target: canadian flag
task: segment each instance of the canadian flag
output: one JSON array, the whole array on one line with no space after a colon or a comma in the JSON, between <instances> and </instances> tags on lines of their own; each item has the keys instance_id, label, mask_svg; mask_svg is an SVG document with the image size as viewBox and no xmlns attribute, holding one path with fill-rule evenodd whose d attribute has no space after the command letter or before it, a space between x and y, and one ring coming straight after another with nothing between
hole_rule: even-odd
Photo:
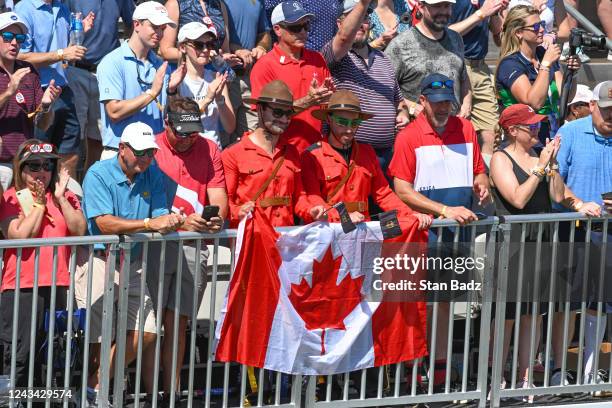
<instances>
[{"instance_id":1,"label":"canadian flag","mask_svg":"<svg viewBox=\"0 0 612 408\"><path fill-rule=\"evenodd\" d=\"M396 301L372 301L373 259L384 255L382 233L378 222L361 223L355 231L345 234L339 224L316 222L283 234L276 232L265 215L257 209L240 223L236 247L236 264L215 334L215 361L235 362L285 373L309 375L329 375L410 360L427 355L426 336L426 307L423 301L404 302ZM417 231L416 221L401 222L403 235L392 240L399 242L427 242L427 232Z\"/></svg>"}]
</instances>

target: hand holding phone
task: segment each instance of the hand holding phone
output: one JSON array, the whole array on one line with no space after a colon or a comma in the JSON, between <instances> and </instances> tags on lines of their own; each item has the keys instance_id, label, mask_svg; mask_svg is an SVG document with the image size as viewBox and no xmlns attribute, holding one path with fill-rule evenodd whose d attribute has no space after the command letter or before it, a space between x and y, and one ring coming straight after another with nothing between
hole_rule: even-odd
<instances>
[{"instance_id":1,"label":"hand holding phone","mask_svg":"<svg viewBox=\"0 0 612 408\"><path fill-rule=\"evenodd\" d=\"M210 219L214 217L218 217L219 213L219 206L213 205L208 205L204 207L203 211L202 216L205 220L210 221Z\"/></svg>"}]
</instances>

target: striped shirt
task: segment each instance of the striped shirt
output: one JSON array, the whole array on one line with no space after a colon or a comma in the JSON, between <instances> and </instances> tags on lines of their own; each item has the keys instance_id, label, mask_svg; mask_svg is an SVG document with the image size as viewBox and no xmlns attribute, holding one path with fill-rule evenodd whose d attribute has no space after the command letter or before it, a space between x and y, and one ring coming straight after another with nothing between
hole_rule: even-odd
<instances>
[{"instance_id":1,"label":"striped shirt","mask_svg":"<svg viewBox=\"0 0 612 408\"><path fill-rule=\"evenodd\" d=\"M31 72L27 74L21 80L17 91L0 109L0 135L1 145L0 162L10 162L13 158L19 145L27 139L34 137L34 128L33 119L28 119L28 113L34 112L42 100L43 93L38 72L33 66L26 62L16 60L14 66L14 72L19 69L29 67ZM2 68L0 68L0 93L4 93L7 89L10 81L10 75Z\"/></svg>"},{"instance_id":2,"label":"striped shirt","mask_svg":"<svg viewBox=\"0 0 612 408\"><path fill-rule=\"evenodd\" d=\"M401 98L400 89L395 76L392 64L385 54L373 48L369 48L369 57L367 62L351 49L347 55L338 61L333 54L332 42L328 42L323 48L321 52L327 63L337 88L350 90L359 97L362 111L373 113L374 117L363 122L357 131L356 136L357 141L368 144L375 148L387 148L393 146L395 139L396 110Z\"/></svg>"}]
</instances>

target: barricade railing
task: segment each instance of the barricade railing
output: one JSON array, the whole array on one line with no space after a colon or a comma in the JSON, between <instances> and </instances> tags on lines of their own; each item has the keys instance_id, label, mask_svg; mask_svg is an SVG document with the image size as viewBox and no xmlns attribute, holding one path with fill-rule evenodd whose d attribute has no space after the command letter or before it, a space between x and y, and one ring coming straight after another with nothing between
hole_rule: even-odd
<instances>
[{"instance_id":1,"label":"barricade railing","mask_svg":"<svg viewBox=\"0 0 612 408\"><path fill-rule=\"evenodd\" d=\"M231 270L235 230L223 230L217 234L179 233L165 235L144 233L127 236L75 237L0 241L0 255L15 249L17 261L16 290L0 294L0 309L11 304L12 333L2 335L9 357L8 381L11 387L70 389L75 395L66 394L62 400L64 408L76 401L87 407L88 386L98 382L98 405L120 407L130 403L142 404L147 397L169 388L169 406L175 406L175 395L187 399L187 406L215 406L358 407L472 400L480 406L501 406L506 399L573 393L588 393L612 390L610 377L603 383L589 384L582 374L584 342L589 330L582 317L578 331L577 380L568 386L551 386L549 378L552 372L553 318L547 318L543 349L543 380L535 380L537 368L534 363L540 343L534 334L528 340L526 388L518 385L519 353L522 325L514 324L509 388L501 389L508 343L504 341L504 331L508 326L507 303L520 314L524 302L535 317L543 307L551 317L561 306L563 350L567 350L573 340L566 336L572 317L572 305L578 303L581 317L586 315L590 304L553 298L560 257L567 257L570 265L578 257L584 269L589 267L589 249L595 245L600 258L598 275L602 283L610 259L607 242L609 218L588 219L577 213L492 217L459 228L456 222L436 219L432 227L439 243L470 243L469 251L484 256L480 293L469 292L467 299L430 302L428 356L419 360L332 376L291 376L262 369L257 371L239 364L214 362L212 351L216 317L230 277L220 269ZM534 261L543 258L543 246L551 246L548 297L540 301L522 301L521 295L512 300L507 293L509 283L525 280L523 262L532 253L520 248L517 254L511 244L518 233L520 241L535 245ZM189 296L182 290L183 277L192 275L190 305L184 305L190 325L183 332L178 318L168 327L163 327L165 312L161 302L156 302L154 314L157 318L152 332L141 311L153 307L146 284L153 276L158 283L156 299L162 299L169 274L174 276L174 316L181 315L181 300ZM56 310L59 303L57 281L60 252L65 250L69 261L70 284L66 289L66 314L61 316L61 333L57 331ZM34 288L19 289L23 258L34 258ZM52 280L49 296L39 297L38 274L51 268ZM40 325L40 302L50 309L46 323L46 339L41 347L37 329ZM75 292L78 286L85 311L85 321L75 320ZM19 327L29 321L26 368L20 359L24 347ZM444 379L438 386L432 381L436 368L444 370ZM578 230L585 243L578 256L574 251ZM91 326L99 325L102 341L95 344ZM193 274L205 260L210 264L206 275ZM561 376L570 369L565 351L560 366ZM101 297L94 297L92 291L102 281L104 286ZM599 314L605 309L604 296L594 303ZM205 278L208 294L202 301L199 288ZM139 322L130 321L136 298ZM603 331L598 318L594 333L598 339ZM530 319L531 334L537 331L539 321ZM597 348L592 371L597 374L599 353ZM41 250L53 253L49 259L41 259ZM179 347L185 348L185 359L179 362ZM566 237L560 237L561 224L569 230ZM138 293L134 292L134 275L140 282ZM512 270L515 258L519 260L518 270ZM15 406L16 399L6 399L8 405ZM150 406L157 407L158 399L152 398ZM598 288L601 296L605 288L603 282ZM576 227L575 221L583 221L584 227ZM100 263L105 265L100 282ZM172 367L170 376L162 367ZM544 272L536 266L535 276ZM173 339L169 346L163 343L168 338Z\"/></svg>"}]
</instances>

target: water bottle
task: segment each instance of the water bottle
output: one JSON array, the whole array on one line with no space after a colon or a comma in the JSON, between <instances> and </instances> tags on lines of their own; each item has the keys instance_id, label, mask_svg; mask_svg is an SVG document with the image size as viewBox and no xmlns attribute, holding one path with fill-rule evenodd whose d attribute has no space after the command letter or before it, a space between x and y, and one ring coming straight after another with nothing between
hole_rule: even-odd
<instances>
[{"instance_id":1,"label":"water bottle","mask_svg":"<svg viewBox=\"0 0 612 408\"><path fill-rule=\"evenodd\" d=\"M71 13L71 18L70 41L70 46L75 45L82 46L83 44L84 34L82 16L82 12Z\"/></svg>"},{"instance_id":2,"label":"water bottle","mask_svg":"<svg viewBox=\"0 0 612 408\"><path fill-rule=\"evenodd\" d=\"M221 55L217 55L213 57L211 64L214 71L221 73L227 72L228 74L227 82L230 83L236 78L236 74L229 64L225 61Z\"/></svg>"}]
</instances>

